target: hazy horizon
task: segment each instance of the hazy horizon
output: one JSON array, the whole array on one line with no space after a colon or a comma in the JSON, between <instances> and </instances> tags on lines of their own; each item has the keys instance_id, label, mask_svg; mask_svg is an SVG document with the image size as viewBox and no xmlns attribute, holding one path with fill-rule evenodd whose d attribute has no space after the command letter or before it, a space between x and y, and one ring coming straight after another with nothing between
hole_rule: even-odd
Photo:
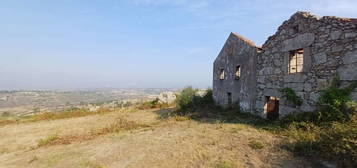
<instances>
[{"instance_id":1,"label":"hazy horizon","mask_svg":"<svg viewBox=\"0 0 357 168\"><path fill-rule=\"evenodd\" d=\"M187 86L202 88L210 88L212 81L212 64L219 52L230 32L236 32L250 39L260 46L287 19L297 11L309 11L319 16L330 15L341 17L352 17L357 18L357 1L349 0L294 0L287 2L283 0L224 0L220 1L208 0L145 0L75 1L71 0L55 1L32 0L34 1L21 0L17 1L5 0L0 3L0 56L1 60L0 69L0 90L45 90L111 88L181 88Z\"/></svg>"}]
</instances>

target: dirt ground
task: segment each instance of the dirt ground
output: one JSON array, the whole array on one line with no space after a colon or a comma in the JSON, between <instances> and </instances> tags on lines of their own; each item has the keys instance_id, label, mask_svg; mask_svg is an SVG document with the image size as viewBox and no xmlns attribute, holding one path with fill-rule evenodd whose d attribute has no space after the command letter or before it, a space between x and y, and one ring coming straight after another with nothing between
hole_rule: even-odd
<instances>
[{"instance_id":1,"label":"dirt ground","mask_svg":"<svg viewBox=\"0 0 357 168\"><path fill-rule=\"evenodd\" d=\"M264 130L259 130L247 125L216 122L205 122L179 118L163 119L159 116L168 111L148 110L138 110L125 112L115 112L99 115L49 121L42 121L29 123L11 124L0 127L0 168L7 168L43 168L47 167L62 168L119 168L124 167L131 168L148 168L159 167L164 168L187 167L215 167L219 168L246 167L292 167L311 167L307 162L300 158L295 157L287 151L280 147L281 138ZM38 147L39 140L53 135L64 136L82 135L106 127L118 118L122 118L149 126L135 129L101 135L91 140L79 141L74 141L70 144L64 145L54 145ZM258 145L253 144L258 141Z\"/></svg>"}]
</instances>

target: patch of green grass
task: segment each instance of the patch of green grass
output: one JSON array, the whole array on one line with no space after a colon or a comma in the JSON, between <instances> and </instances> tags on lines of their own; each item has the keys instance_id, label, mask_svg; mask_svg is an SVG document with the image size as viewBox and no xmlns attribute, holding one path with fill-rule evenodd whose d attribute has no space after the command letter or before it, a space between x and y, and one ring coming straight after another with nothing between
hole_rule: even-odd
<instances>
[{"instance_id":1,"label":"patch of green grass","mask_svg":"<svg viewBox=\"0 0 357 168\"><path fill-rule=\"evenodd\" d=\"M59 139L59 138L58 134L55 134L51 135L45 138L41 139L38 141L38 145L36 146L40 147L49 145L50 143L58 139Z\"/></svg>"},{"instance_id":2,"label":"patch of green grass","mask_svg":"<svg viewBox=\"0 0 357 168\"><path fill-rule=\"evenodd\" d=\"M253 150L263 149L265 145L261 142L256 140L250 140L248 145L253 149L255 149Z\"/></svg>"}]
</instances>

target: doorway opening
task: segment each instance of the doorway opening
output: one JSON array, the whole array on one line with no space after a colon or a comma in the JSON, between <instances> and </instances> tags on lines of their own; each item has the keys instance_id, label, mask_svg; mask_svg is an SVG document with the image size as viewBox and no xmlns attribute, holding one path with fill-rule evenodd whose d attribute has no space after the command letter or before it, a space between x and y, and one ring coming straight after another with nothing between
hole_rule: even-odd
<instances>
[{"instance_id":1,"label":"doorway opening","mask_svg":"<svg viewBox=\"0 0 357 168\"><path fill-rule=\"evenodd\" d=\"M266 99L265 108L264 108L268 119L271 120L275 120L279 119L279 98L274 97L270 96L266 96Z\"/></svg>"},{"instance_id":2,"label":"doorway opening","mask_svg":"<svg viewBox=\"0 0 357 168\"><path fill-rule=\"evenodd\" d=\"M228 103L228 107L232 107L232 93L230 92L227 93Z\"/></svg>"}]
</instances>

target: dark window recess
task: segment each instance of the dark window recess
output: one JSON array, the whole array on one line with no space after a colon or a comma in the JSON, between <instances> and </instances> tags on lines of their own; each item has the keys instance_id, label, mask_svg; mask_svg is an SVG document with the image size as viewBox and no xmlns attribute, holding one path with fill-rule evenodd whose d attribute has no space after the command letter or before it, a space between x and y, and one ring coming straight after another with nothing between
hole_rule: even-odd
<instances>
[{"instance_id":1,"label":"dark window recess","mask_svg":"<svg viewBox=\"0 0 357 168\"><path fill-rule=\"evenodd\" d=\"M241 67L239 66L236 67L235 78L238 79L241 77Z\"/></svg>"},{"instance_id":2,"label":"dark window recess","mask_svg":"<svg viewBox=\"0 0 357 168\"><path fill-rule=\"evenodd\" d=\"M232 93L228 92L227 94L228 102L228 106L231 107L232 105Z\"/></svg>"}]
</instances>

